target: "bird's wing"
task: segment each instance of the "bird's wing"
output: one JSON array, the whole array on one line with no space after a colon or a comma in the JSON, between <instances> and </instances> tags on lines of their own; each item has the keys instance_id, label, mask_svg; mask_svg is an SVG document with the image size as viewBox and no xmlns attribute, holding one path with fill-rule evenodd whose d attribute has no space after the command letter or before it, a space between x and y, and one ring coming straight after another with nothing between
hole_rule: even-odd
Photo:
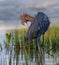
<instances>
[{"instance_id":1,"label":"bird's wing","mask_svg":"<svg viewBox=\"0 0 59 65\"><path fill-rule=\"evenodd\" d=\"M38 36L40 36L40 34L44 34L46 31L49 25L48 24L50 23L47 23L48 19L48 17L43 13L41 12L37 14L30 26L26 35L26 36L28 39L29 40L30 40Z\"/></svg>"},{"instance_id":2,"label":"bird's wing","mask_svg":"<svg viewBox=\"0 0 59 65\"><path fill-rule=\"evenodd\" d=\"M37 37L37 33L38 33L38 31L40 30L40 22L41 21L40 18L38 18L38 16L35 17L35 18L31 24L26 35L26 36L29 40L34 38ZM39 20L38 20L39 19Z\"/></svg>"}]
</instances>

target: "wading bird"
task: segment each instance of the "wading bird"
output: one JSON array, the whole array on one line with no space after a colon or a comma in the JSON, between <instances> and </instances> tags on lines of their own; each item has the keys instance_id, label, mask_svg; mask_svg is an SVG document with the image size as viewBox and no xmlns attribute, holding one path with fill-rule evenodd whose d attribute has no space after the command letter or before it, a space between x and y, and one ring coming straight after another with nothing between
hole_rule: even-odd
<instances>
[{"instance_id":1,"label":"wading bird","mask_svg":"<svg viewBox=\"0 0 59 65\"><path fill-rule=\"evenodd\" d=\"M28 30L25 36L25 41L31 41L32 39L36 39L37 41L37 48L38 46L39 41L38 43L38 41L41 35L44 35L47 30L48 30L50 23L48 16L44 13L42 12L38 12L36 16L34 17L31 16L27 14L23 14L21 17L21 21L24 26L24 23L27 23L29 20L31 23L31 25L30 25Z\"/></svg>"}]
</instances>

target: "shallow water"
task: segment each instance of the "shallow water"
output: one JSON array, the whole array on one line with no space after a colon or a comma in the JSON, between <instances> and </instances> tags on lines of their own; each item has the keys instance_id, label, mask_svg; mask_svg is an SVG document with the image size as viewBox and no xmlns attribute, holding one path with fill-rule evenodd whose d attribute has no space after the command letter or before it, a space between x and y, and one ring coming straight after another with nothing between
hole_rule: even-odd
<instances>
[{"instance_id":1,"label":"shallow water","mask_svg":"<svg viewBox=\"0 0 59 65\"><path fill-rule=\"evenodd\" d=\"M50 52L50 54L49 54L44 51L44 53L42 53L43 48L42 50L38 50L38 51L34 49L28 49L30 48L26 49L22 48L24 49L20 49L15 52L13 47L12 52L11 50L7 51L4 47L3 45L4 43L5 37L5 33L8 31L0 31L0 42L2 45L2 50L0 50L0 65L59 65L59 52L54 52L56 53Z\"/></svg>"},{"instance_id":2,"label":"shallow water","mask_svg":"<svg viewBox=\"0 0 59 65\"><path fill-rule=\"evenodd\" d=\"M14 56L14 52L12 53L12 57L10 57L10 54L6 54L5 50L3 52L0 52L0 65L39 65L40 64L40 55L39 52L37 52L34 50L32 52L31 51L27 54L27 52L26 53L24 53L24 50L21 49L19 55ZM59 57L58 54L55 54L56 55L50 56L51 55L45 54L44 60L41 57L42 61L44 61L43 65L58 65L59 62ZM31 52L31 53L30 53ZM11 60L10 60L11 59ZM45 63L45 64L44 64Z\"/></svg>"}]
</instances>

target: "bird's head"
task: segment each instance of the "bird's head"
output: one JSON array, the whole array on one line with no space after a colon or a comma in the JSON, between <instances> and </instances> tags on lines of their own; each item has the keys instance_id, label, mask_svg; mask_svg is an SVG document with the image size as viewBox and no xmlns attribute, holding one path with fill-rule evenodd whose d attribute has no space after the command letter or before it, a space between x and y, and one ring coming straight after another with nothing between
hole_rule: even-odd
<instances>
[{"instance_id":1,"label":"bird's head","mask_svg":"<svg viewBox=\"0 0 59 65\"><path fill-rule=\"evenodd\" d=\"M28 19L27 18L27 14L24 14L20 16L21 22L24 26L24 23L27 23Z\"/></svg>"}]
</instances>

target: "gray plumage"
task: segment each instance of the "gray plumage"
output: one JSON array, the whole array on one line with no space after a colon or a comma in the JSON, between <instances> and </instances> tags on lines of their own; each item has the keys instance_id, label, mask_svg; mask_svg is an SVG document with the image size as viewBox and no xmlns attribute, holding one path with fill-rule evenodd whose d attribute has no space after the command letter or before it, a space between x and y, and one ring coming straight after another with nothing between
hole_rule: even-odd
<instances>
[{"instance_id":1,"label":"gray plumage","mask_svg":"<svg viewBox=\"0 0 59 65\"><path fill-rule=\"evenodd\" d=\"M26 35L25 36L25 41L31 41L33 39L40 37L41 35L45 35L44 34L47 30L49 28L50 22L48 16L43 13L44 12L38 12L38 13L31 24L28 30Z\"/></svg>"}]
</instances>

